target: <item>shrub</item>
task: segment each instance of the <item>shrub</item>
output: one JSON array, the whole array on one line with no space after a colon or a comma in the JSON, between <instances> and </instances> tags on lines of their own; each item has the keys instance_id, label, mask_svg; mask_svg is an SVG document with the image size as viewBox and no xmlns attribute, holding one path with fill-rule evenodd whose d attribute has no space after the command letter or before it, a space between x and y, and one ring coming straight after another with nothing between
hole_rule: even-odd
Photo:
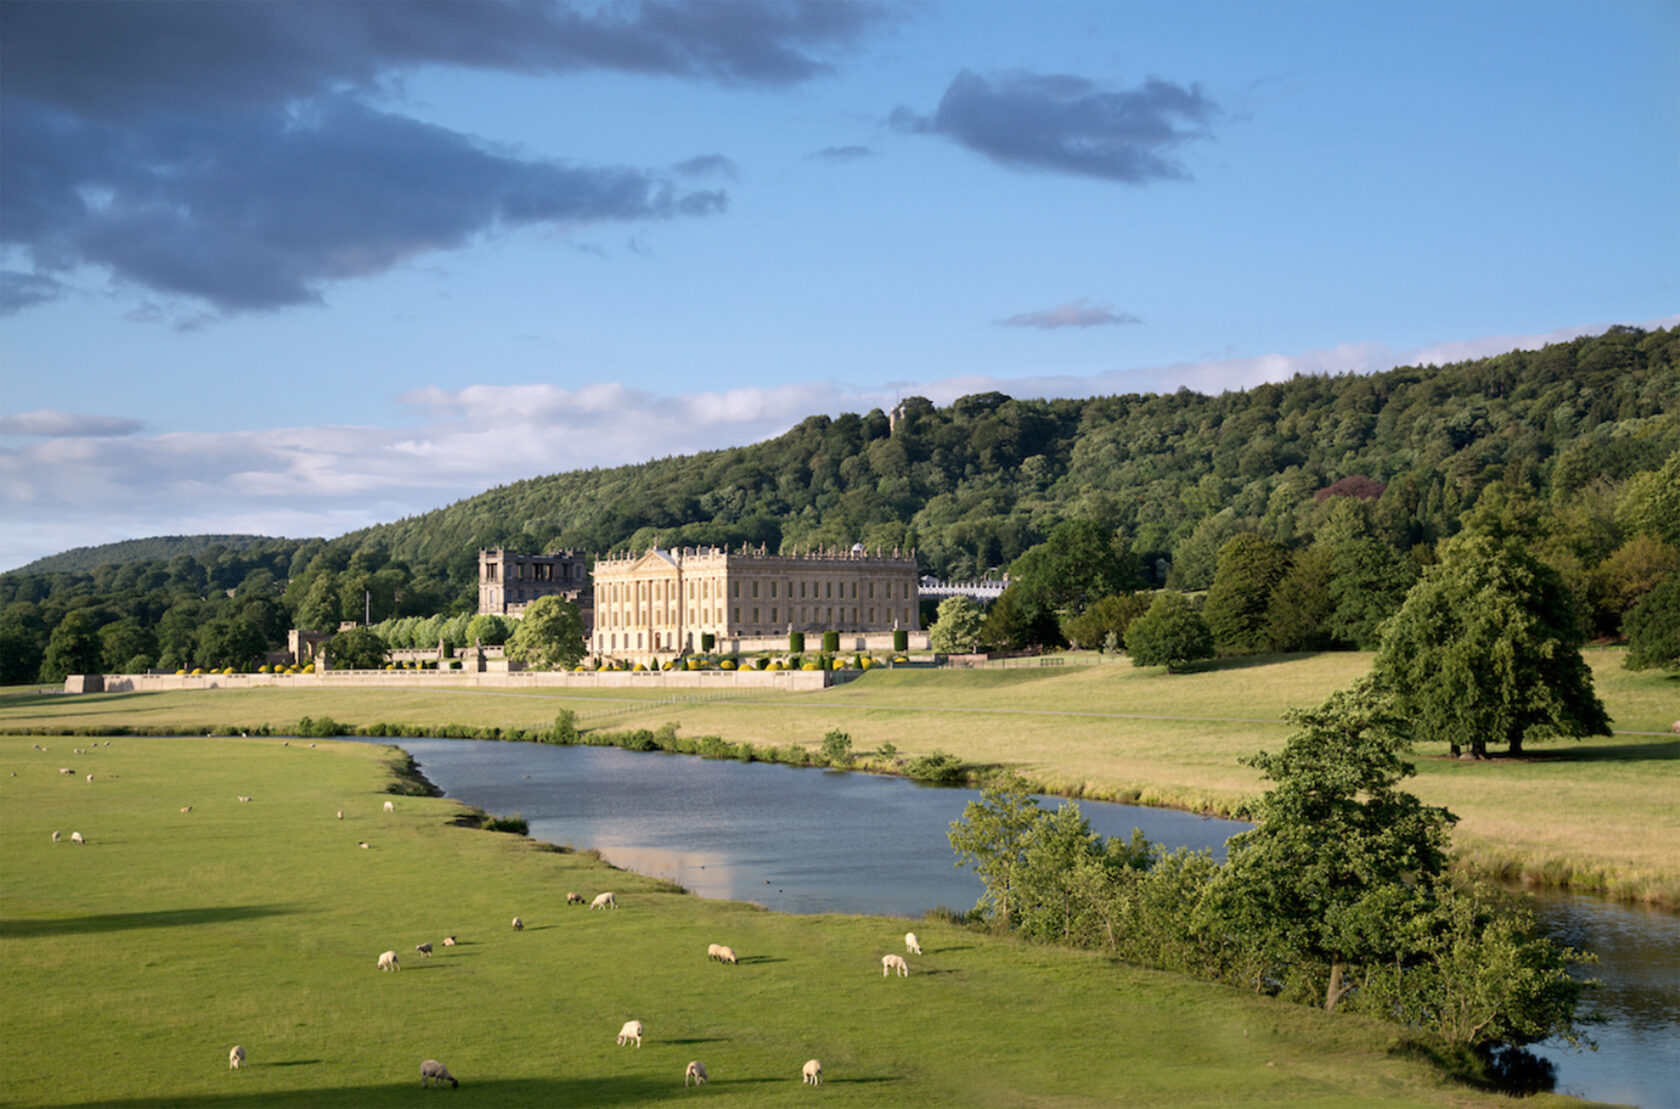
<instances>
[{"instance_id":1,"label":"shrub","mask_svg":"<svg viewBox=\"0 0 1680 1109\"><path fill-rule=\"evenodd\" d=\"M705 632L701 634L701 649L705 652L712 652L716 641L714 633Z\"/></svg>"},{"instance_id":2,"label":"shrub","mask_svg":"<svg viewBox=\"0 0 1680 1109\"><path fill-rule=\"evenodd\" d=\"M892 649L896 652L903 652L908 650L908 631L905 629L895 629L893 632Z\"/></svg>"},{"instance_id":3,"label":"shrub","mask_svg":"<svg viewBox=\"0 0 1680 1109\"><path fill-rule=\"evenodd\" d=\"M831 654L839 650L839 632L830 630L823 633L823 652Z\"/></svg>"},{"instance_id":4,"label":"shrub","mask_svg":"<svg viewBox=\"0 0 1680 1109\"><path fill-rule=\"evenodd\" d=\"M513 833L520 835L529 835L528 823L521 813L516 811L504 817L486 815L480 826L483 830L495 832Z\"/></svg>"},{"instance_id":5,"label":"shrub","mask_svg":"<svg viewBox=\"0 0 1680 1109\"><path fill-rule=\"evenodd\" d=\"M789 633L789 651L791 655L798 656L805 650L805 638L803 632L794 631Z\"/></svg>"},{"instance_id":6,"label":"shrub","mask_svg":"<svg viewBox=\"0 0 1680 1109\"><path fill-rule=\"evenodd\" d=\"M844 766L850 763L852 756L851 752L852 740L848 734L838 729L830 729L823 737L821 748L822 756L832 766Z\"/></svg>"},{"instance_id":7,"label":"shrub","mask_svg":"<svg viewBox=\"0 0 1680 1109\"><path fill-rule=\"evenodd\" d=\"M913 759L905 766L905 773L916 780L940 783L956 782L962 778L962 763L956 756L936 749L930 754Z\"/></svg>"},{"instance_id":8,"label":"shrub","mask_svg":"<svg viewBox=\"0 0 1680 1109\"><path fill-rule=\"evenodd\" d=\"M578 742L579 734L576 724L576 712L569 709L562 709L557 713L555 721L549 735L549 740L554 743L561 744L574 744Z\"/></svg>"}]
</instances>

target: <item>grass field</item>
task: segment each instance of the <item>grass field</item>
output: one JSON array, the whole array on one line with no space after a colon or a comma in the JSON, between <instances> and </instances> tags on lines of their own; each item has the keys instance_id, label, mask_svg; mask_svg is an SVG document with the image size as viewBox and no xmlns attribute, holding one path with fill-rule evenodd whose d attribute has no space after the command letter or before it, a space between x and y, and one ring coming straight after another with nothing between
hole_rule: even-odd
<instances>
[{"instance_id":1,"label":"grass field","mask_svg":"<svg viewBox=\"0 0 1680 1109\"><path fill-rule=\"evenodd\" d=\"M916 923L925 951L907 979L882 979L879 956L901 948L905 921L850 916L784 917L737 903L703 901L580 855L451 823L461 808L449 800L385 793L400 781L386 747L273 739L121 738L74 755L89 739L0 737L0 1100L7 1105L148 1107L414 1105L421 1059L441 1058L463 1082L459 1090L433 1096L457 1106L640 1105L692 1098L730 1107L823 1102L870 1106L1504 1105L1507 1100L1447 1084L1399 1043L1395 1029L1181 978L1112 965L1089 954L1034 947L933 923ZM565 893L615 891L618 912L566 907ZM630 1017L646 1023L645 1047L616 1047L614 1033ZM827 1081L820 1092L799 1086L800 1064L820 1057ZM706 943L729 942L743 959L737 968L706 961ZM687 1060L703 1060L713 1081L702 1091L682 1087ZM402 971L380 974L374 961L387 948L400 952ZM247 1069L229 1072L226 1053L237 1042L247 1050ZM87 846L50 842L52 830L83 832ZM419 941L436 945L435 959L414 955ZM1566 1104L1546 1095L1526 1105Z\"/></svg>"},{"instance_id":2,"label":"grass field","mask_svg":"<svg viewBox=\"0 0 1680 1109\"><path fill-rule=\"evenodd\" d=\"M892 743L901 759L943 748L970 764L1017 770L1048 792L1225 814L1262 787L1257 775L1237 760L1262 747L1278 749L1288 731L1281 718L1289 707L1312 705L1369 670L1369 654L1326 654L1230 660L1181 676L1123 665L970 671L880 670L821 693L753 697L736 701L671 701L669 691L584 694L451 690L213 691L186 693L20 696L0 698L0 726L103 727L118 723L150 728L178 726L289 727L305 714L360 725L377 722L543 728L561 707L576 710L585 728L624 729L676 722L685 734L718 734L733 742L817 747L828 728L847 730L861 753ZM1612 738L1542 744L1521 760L1455 761L1428 749L1418 750L1414 792L1460 816L1455 841L1463 859L1485 873L1680 906L1680 738L1667 730L1680 715L1680 676L1625 671L1618 649L1585 653L1618 732Z\"/></svg>"}]
</instances>

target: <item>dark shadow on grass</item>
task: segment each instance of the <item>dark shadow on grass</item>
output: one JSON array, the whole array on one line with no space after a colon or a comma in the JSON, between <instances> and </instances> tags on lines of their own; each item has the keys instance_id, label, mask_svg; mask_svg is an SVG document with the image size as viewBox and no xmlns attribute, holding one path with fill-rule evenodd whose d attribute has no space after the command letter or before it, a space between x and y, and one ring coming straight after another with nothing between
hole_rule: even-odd
<instances>
[{"instance_id":1,"label":"dark shadow on grass","mask_svg":"<svg viewBox=\"0 0 1680 1109\"><path fill-rule=\"evenodd\" d=\"M462 1078L460 1087L436 1096L439 1104L508 1107L539 1106L635 1106L683 1099L686 1093L678 1075L669 1081L623 1076L600 1078L475 1081L469 1075ZM237 1071L229 1075L227 1092L196 1096L143 1097L76 1103L69 1109L237 1109L292 1107L348 1107L413 1106L421 1096L417 1060L413 1082L374 1084L363 1086L253 1092L232 1088L242 1085ZM713 1085L735 1085L739 1082L713 1080ZM695 1089L688 1089L685 1096L695 1096Z\"/></svg>"},{"instance_id":2,"label":"dark shadow on grass","mask_svg":"<svg viewBox=\"0 0 1680 1109\"><path fill-rule=\"evenodd\" d=\"M692 1037L690 1038L662 1039L656 1042L660 1044L685 1045L690 1045L725 1042L725 1038L719 1037Z\"/></svg>"},{"instance_id":3,"label":"dark shadow on grass","mask_svg":"<svg viewBox=\"0 0 1680 1109\"><path fill-rule=\"evenodd\" d=\"M1521 761L1540 762L1630 762L1680 759L1680 736L1673 740L1644 743L1562 747L1554 749L1528 750L1521 757ZM1500 762L1497 756L1487 761Z\"/></svg>"},{"instance_id":4,"label":"dark shadow on grass","mask_svg":"<svg viewBox=\"0 0 1680 1109\"><path fill-rule=\"evenodd\" d=\"M781 958L759 955L761 956L744 956L738 957L738 963L745 965L753 965L777 963L785 962L787 960Z\"/></svg>"},{"instance_id":5,"label":"dark shadow on grass","mask_svg":"<svg viewBox=\"0 0 1680 1109\"><path fill-rule=\"evenodd\" d=\"M295 1059L255 1064L256 1066L275 1067L288 1067L318 1065L322 1063L322 1059ZM254 1065L247 1062L247 1066Z\"/></svg>"},{"instance_id":6,"label":"dark shadow on grass","mask_svg":"<svg viewBox=\"0 0 1680 1109\"><path fill-rule=\"evenodd\" d=\"M1269 666L1288 661L1300 661L1317 657L1324 652L1301 652L1297 653L1247 655L1199 661L1183 668L1182 673L1203 673L1224 672Z\"/></svg>"},{"instance_id":7,"label":"dark shadow on grass","mask_svg":"<svg viewBox=\"0 0 1680 1109\"><path fill-rule=\"evenodd\" d=\"M0 934L8 938L24 938L126 931L136 929L224 923L294 913L296 908L279 905L247 905L99 914L77 917L42 919L0 919Z\"/></svg>"}]
</instances>

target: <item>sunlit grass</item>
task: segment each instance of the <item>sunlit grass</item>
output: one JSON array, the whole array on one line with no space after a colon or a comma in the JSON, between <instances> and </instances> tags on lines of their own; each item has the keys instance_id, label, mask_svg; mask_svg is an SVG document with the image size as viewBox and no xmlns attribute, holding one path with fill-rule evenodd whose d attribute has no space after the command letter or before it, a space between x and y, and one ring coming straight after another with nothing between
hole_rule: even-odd
<instances>
[{"instance_id":1,"label":"sunlit grass","mask_svg":"<svg viewBox=\"0 0 1680 1109\"><path fill-rule=\"evenodd\" d=\"M1498 1105L1505 1101L1447 1085L1404 1053L1396 1029L1182 978L1116 966L1088 953L1038 948L930 922L916 923L925 951L906 980L881 978L879 955L902 948L903 920L845 916L789 917L684 895L661 883L521 839L454 826L460 807L448 800L387 794L386 748L318 741L116 738L109 748L79 738L0 738L0 1051L8 1104L43 1106L413 1105L421 1059L442 1058L463 1082L451 1106L639 1105L692 1097L723 1105L772 1105L807 1096L855 1106L994 1105ZM617 893L616 913L566 907L566 891ZM798 1090L799 1065L819 1056L828 1082L819 1094ZM647 1026L642 1050L614 1045L618 1025L634 1016ZM713 1075L704 1093L682 1090L682 1069L697 1057ZM707 942L730 942L743 964L727 968L704 959ZM403 970L381 974L373 964L383 949L398 950ZM87 846L50 842L52 830L84 832ZM228 1071L227 1049L243 1044L248 1068ZM412 951L421 940L436 945L430 961Z\"/></svg>"},{"instance_id":2,"label":"sunlit grass","mask_svg":"<svg viewBox=\"0 0 1680 1109\"><path fill-rule=\"evenodd\" d=\"M353 724L390 723L541 729L564 707L575 711L586 729L621 730L675 722L686 735L716 734L739 744L816 747L831 727L849 732L862 765L890 769L891 760L868 756L890 743L900 760L945 749L974 766L1018 771L1047 792L1227 814L1264 785L1239 759L1262 748L1277 749L1286 737L1285 710L1314 704L1369 670L1369 653L1325 653L1229 660L1180 676L1124 664L965 671L879 670L824 692L687 701L680 690L569 692L424 689L220 690L187 693L21 696L0 700L0 726L289 728L305 715ZM1623 669L1620 649L1585 653L1619 733L1614 738L1541 744L1524 760L1452 761L1439 748L1419 747L1413 788L1426 802L1446 806L1460 817L1457 840L1467 862L1484 871L1680 905L1680 737L1666 731L1680 715L1680 677Z\"/></svg>"}]
</instances>

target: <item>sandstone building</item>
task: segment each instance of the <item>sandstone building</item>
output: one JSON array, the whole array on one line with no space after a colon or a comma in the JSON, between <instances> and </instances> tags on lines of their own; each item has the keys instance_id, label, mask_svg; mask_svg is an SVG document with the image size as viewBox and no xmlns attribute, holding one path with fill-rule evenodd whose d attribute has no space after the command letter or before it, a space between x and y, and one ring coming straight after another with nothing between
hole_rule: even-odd
<instances>
[{"instance_id":1,"label":"sandstone building","mask_svg":"<svg viewBox=\"0 0 1680 1109\"><path fill-rule=\"evenodd\" d=\"M519 554L496 548L479 551L478 613L517 617L522 615L530 603L547 596L558 596L576 603L582 611L587 628L590 590L587 559L572 551L543 555Z\"/></svg>"},{"instance_id":2,"label":"sandstone building","mask_svg":"<svg viewBox=\"0 0 1680 1109\"><path fill-rule=\"evenodd\" d=\"M762 548L731 551L713 547L651 550L639 555L596 560L593 573L594 615L589 642L590 652L599 657L641 661L704 649L707 635L717 651L732 652L785 648L790 630L817 636L830 630L842 634L842 650L890 649L894 629L919 632L918 573L914 555L869 553L860 544L848 550L772 555Z\"/></svg>"}]
</instances>

